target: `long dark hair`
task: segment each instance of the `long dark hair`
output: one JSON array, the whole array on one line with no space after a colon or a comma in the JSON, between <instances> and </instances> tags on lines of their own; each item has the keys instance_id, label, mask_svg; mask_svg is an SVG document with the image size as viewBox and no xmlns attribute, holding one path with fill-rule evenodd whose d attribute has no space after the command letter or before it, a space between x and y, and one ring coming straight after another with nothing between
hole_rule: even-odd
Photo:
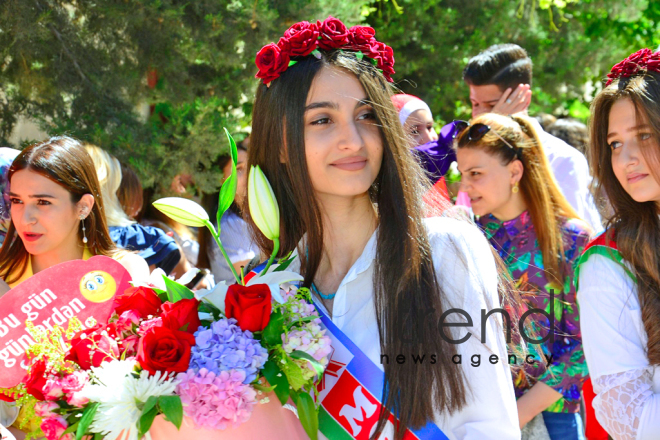
<instances>
[{"instance_id":1,"label":"long dark hair","mask_svg":"<svg viewBox=\"0 0 660 440\"><path fill-rule=\"evenodd\" d=\"M630 78L622 78L614 81L597 95L591 106L592 121L590 126L591 140L589 155L591 170L594 177L596 191L604 190L612 206L614 213L608 221L608 237L615 233L617 246L625 260L630 263L637 280L637 287L643 323L648 336L647 348L649 361L651 365L660 365L660 222L658 216L658 206L655 201L637 202L627 193L618 180L612 168L611 149L607 140L610 111L615 102L621 99L630 99L635 106L638 122L645 117L652 131L655 148L650 148L651 142L641 152L647 163L653 178L660 183L660 106L660 74L652 72Z\"/></svg>"},{"instance_id":2,"label":"long dark hair","mask_svg":"<svg viewBox=\"0 0 660 440\"><path fill-rule=\"evenodd\" d=\"M259 85L254 106L252 132L248 164L260 166L270 181L279 203L281 216L280 257L295 249L305 233L308 252L298 248L305 286L310 286L319 267L323 250L323 226L320 208L315 197L305 158L304 125L304 110L312 82L322 68L333 66L357 77L374 109L379 124L383 147L383 158L380 171L368 194L377 208L379 224L374 279L374 302L382 354L439 353L438 364L384 364L385 381L382 399L384 407L400 418L400 424L395 437L400 439L407 428L418 428L433 420L435 411L454 413L466 405L467 386L463 371L450 361L457 348L439 336L435 325L447 305L446 295L436 280L428 237L422 219L423 171L408 150L406 138L391 100L391 89L379 71L366 59L361 60L349 52L323 52L320 60L309 56L288 69L268 87ZM251 224L258 243L266 255L272 253L272 243ZM383 410L374 437L383 429L389 414ZM281 163L283 154L287 160Z\"/></svg>"},{"instance_id":3,"label":"long dark hair","mask_svg":"<svg viewBox=\"0 0 660 440\"><path fill-rule=\"evenodd\" d=\"M82 145L73 138L64 137L54 137L44 142L33 144L22 151L13 162L8 172L9 182L16 171L27 169L37 173L51 180L70 192L72 203L78 203L84 194L91 194L95 200L91 213L84 219L88 241L87 246L93 255L112 256L116 251L116 247L110 237L106 222L102 197L93 161ZM26 269L29 255L12 222L9 226L6 238L0 251L0 276L8 283L16 282L22 276ZM82 228L79 228L79 236L81 247L83 237Z\"/></svg>"}]
</instances>

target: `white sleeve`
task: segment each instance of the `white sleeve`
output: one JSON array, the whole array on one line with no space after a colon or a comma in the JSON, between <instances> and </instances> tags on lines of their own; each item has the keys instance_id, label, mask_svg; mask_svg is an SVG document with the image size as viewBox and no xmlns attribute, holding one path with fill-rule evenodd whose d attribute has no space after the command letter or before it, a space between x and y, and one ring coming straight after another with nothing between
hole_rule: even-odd
<instances>
[{"instance_id":1,"label":"white sleeve","mask_svg":"<svg viewBox=\"0 0 660 440\"><path fill-rule=\"evenodd\" d=\"M660 395L652 391L652 368L646 355L647 336L643 326L635 284L620 265L601 255L593 255L580 267L578 298L582 323L581 328L585 355L596 395L593 404L598 420L615 440L637 440L656 439L660 428Z\"/></svg>"},{"instance_id":2,"label":"white sleeve","mask_svg":"<svg viewBox=\"0 0 660 440\"><path fill-rule=\"evenodd\" d=\"M460 339L469 330L472 335L466 342L456 345L458 353L462 356L462 366L469 389L467 406L462 410L446 418L441 424L451 430L450 438L465 439L488 438L507 439L521 439L515 397L500 314L491 315L485 325L485 343L481 343L481 309L488 311L500 306L498 291L498 274L489 243L478 228L468 222L446 218L437 218L432 221L438 223L437 227L431 226L431 231L446 231L429 234L434 257L434 265L440 285L450 304L442 304L445 311L451 307L461 308L469 314L473 323L471 327L452 328L456 334L455 339ZM490 362L497 359L497 363Z\"/></svg>"}]
</instances>

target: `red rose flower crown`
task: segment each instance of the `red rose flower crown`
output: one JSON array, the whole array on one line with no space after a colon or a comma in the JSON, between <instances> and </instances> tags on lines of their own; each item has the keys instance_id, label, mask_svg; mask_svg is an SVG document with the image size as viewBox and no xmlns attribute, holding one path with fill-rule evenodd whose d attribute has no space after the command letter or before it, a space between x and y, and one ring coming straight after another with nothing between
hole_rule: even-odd
<instances>
[{"instance_id":1,"label":"red rose flower crown","mask_svg":"<svg viewBox=\"0 0 660 440\"><path fill-rule=\"evenodd\" d=\"M629 78L635 75L650 72L660 73L660 52L654 52L650 49L644 48L630 55L630 56L613 66L610 72L607 76L608 80L605 86L609 86L615 79L624 78Z\"/></svg>"},{"instance_id":2,"label":"red rose flower crown","mask_svg":"<svg viewBox=\"0 0 660 440\"><path fill-rule=\"evenodd\" d=\"M299 57L314 56L321 58L320 50L346 50L355 51L358 58L366 57L371 60L383 74L387 81L393 82L391 77L394 73L394 58L392 48L375 39L375 30L367 26L354 26L349 29L339 20L330 16L322 22L311 23L304 21L292 25L284 34L277 44L271 43L265 46L257 53L255 62L259 70L255 77L260 79L268 86L286 70L297 62L292 58Z\"/></svg>"}]
</instances>

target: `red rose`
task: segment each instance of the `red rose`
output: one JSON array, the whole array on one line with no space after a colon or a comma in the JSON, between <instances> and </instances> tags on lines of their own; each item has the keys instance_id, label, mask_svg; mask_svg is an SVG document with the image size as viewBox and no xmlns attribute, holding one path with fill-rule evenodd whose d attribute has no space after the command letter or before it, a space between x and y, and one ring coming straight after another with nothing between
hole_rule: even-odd
<instances>
[{"instance_id":1,"label":"red rose","mask_svg":"<svg viewBox=\"0 0 660 440\"><path fill-rule=\"evenodd\" d=\"M184 331L193 335L201 325L198 313L199 300L195 299L183 299L173 303L167 302L162 305L162 310L161 315L162 321L162 325L174 330Z\"/></svg>"},{"instance_id":2,"label":"red rose","mask_svg":"<svg viewBox=\"0 0 660 440\"><path fill-rule=\"evenodd\" d=\"M395 73L393 68L394 62L394 57L392 48L388 46L381 42L377 42L379 50L378 55L373 58L377 61L377 67L382 70L384 76L388 81L392 82L391 75Z\"/></svg>"},{"instance_id":3,"label":"red rose","mask_svg":"<svg viewBox=\"0 0 660 440\"><path fill-rule=\"evenodd\" d=\"M189 365L191 354L191 348L195 343L195 337L189 333L170 329L166 327L154 327L139 341L137 359L142 368L155 375L156 371L167 372L183 372L187 371Z\"/></svg>"},{"instance_id":4,"label":"red rose","mask_svg":"<svg viewBox=\"0 0 660 440\"><path fill-rule=\"evenodd\" d=\"M24 380L26 392L41 401L45 401L46 399L43 392L43 389L47 382L47 359L42 358L31 364L29 373Z\"/></svg>"},{"instance_id":5,"label":"red rose","mask_svg":"<svg viewBox=\"0 0 660 440\"><path fill-rule=\"evenodd\" d=\"M255 61L259 71L255 76L261 79L266 84L268 84L275 79L279 77L281 73L285 71L288 67L290 59L289 55L285 52L282 52L276 43L271 43L262 48L257 54Z\"/></svg>"},{"instance_id":6,"label":"red rose","mask_svg":"<svg viewBox=\"0 0 660 440\"><path fill-rule=\"evenodd\" d=\"M378 53L378 43L375 38L375 31L373 28L366 26L354 26L349 29L349 35L350 43L353 49L361 51L368 57L375 57Z\"/></svg>"},{"instance_id":7,"label":"red rose","mask_svg":"<svg viewBox=\"0 0 660 440\"><path fill-rule=\"evenodd\" d=\"M84 370L89 370L92 366L99 367L103 361L108 361L119 358L120 352L118 345L115 339L116 335L112 330L108 332L108 326L98 325L88 329L77 333L70 341L71 347L65 358L76 363Z\"/></svg>"},{"instance_id":8,"label":"red rose","mask_svg":"<svg viewBox=\"0 0 660 440\"><path fill-rule=\"evenodd\" d=\"M349 43L349 32L345 25L339 20L330 16L322 23L318 22L317 24L321 38L318 42L319 47L326 50L338 49Z\"/></svg>"},{"instance_id":9,"label":"red rose","mask_svg":"<svg viewBox=\"0 0 660 440\"><path fill-rule=\"evenodd\" d=\"M158 313L162 302L154 290L146 287L133 287L128 289L123 293L119 295L115 298L115 312L119 315L129 310L133 310L137 312L142 319L146 318L151 315L154 316Z\"/></svg>"},{"instance_id":10,"label":"red rose","mask_svg":"<svg viewBox=\"0 0 660 440\"><path fill-rule=\"evenodd\" d=\"M283 52L287 52L291 56L308 56L316 47L319 35L319 33L316 24L311 24L306 21L302 21L293 25L285 32L283 37L279 41L278 45Z\"/></svg>"},{"instance_id":11,"label":"red rose","mask_svg":"<svg viewBox=\"0 0 660 440\"><path fill-rule=\"evenodd\" d=\"M225 300L225 313L227 318L235 318L238 322L239 327L243 330L248 330L252 332L263 330L268 324L272 308L270 287L265 284L257 284L249 286L245 286L234 284L229 287Z\"/></svg>"}]
</instances>

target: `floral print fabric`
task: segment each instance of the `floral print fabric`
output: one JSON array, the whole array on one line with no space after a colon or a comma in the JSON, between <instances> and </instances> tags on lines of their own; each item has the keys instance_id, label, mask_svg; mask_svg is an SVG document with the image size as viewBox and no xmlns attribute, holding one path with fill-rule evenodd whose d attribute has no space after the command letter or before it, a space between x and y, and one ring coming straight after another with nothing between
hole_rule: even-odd
<instances>
[{"instance_id":1,"label":"floral print fabric","mask_svg":"<svg viewBox=\"0 0 660 440\"><path fill-rule=\"evenodd\" d=\"M518 399L540 380L564 396L545 411L574 413L579 411L580 391L588 373L581 341L579 314L573 277L576 262L589 241L590 233L587 225L581 221L571 219L564 222L562 229L565 261L570 270L561 283L550 281L544 269L544 263L534 227L529 212L525 211L517 218L503 222L491 215L482 216L477 222L503 260L529 308L542 309L555 320L552 329L554 338L537 345L528 344L528 351L538 359L542 355L547 359L552 356L547 368L538 362L528 365L514 373L514 387ZM533 327L541 337L547 335L551 325L550 319L538 312L525 319L527 324L533 318Z\"/></svg>"}]
</instances>

